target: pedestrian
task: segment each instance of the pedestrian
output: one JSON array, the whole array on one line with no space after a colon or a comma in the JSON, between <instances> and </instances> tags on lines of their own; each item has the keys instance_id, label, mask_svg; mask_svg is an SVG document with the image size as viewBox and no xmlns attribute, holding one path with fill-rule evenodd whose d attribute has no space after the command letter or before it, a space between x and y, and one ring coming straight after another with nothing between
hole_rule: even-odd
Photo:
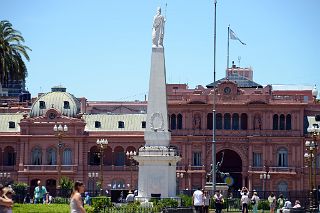
<instances>
[{"instance_id":1,"label":"pedestrian","mask_svg":"<svg viewBox=\"0 0 320 213\"><path fill-rule=\"evenodd\" d=\"M280 213L280 210L284 207L285 201L284 196L283 198L283 194L280 194L278 199L277 200L277 213Z\"/></svg>"},{"instance_id":2,"label":"pedestrian","mask_svg":"<svg viewBox=\"0 0 320 213\"><path fill-rule=\"evenodd\" d=\"M294 208L301 208L300 202L301 201L297 200L296 199L295 204L293 207Z\"/></svg>"},{"instance_id":3,"label":"pedestrian","mask_svg":"<svg viewBox=\"0 0 320 213\"><path fill-rule=\"evenodd\" d=\"M274 213L276 206L276 198L274 194L272 192L268 198L269 205L270 209L270 213Z\"/></svg>"},{"instance_id":4,"label":"pedestrian","mask_svg":"<svg viewBox=\"0 0 320 213\"><path fill-rule=\"evenodd\" d=\"M204 204L203 199L203 191L202 193L201 188L198 188L193 194L193 198L192 196L193 201L193 205L195 209L196 213L202 213L202 209Z\"/></svg>"},{"instance_id":5,"label":"pedestrian","mask_svg":"<svg viewBox=\"0 0 320 213\"><path fill-rule=\"evenodd\" d=\"M10 187L4 187L2 190L2 196L3 198L8 200L12 200L12 196L14 195L14 192L12 188ZM1 210L4 210L0 212L11 213L12 213L12 205L8 207L6 207L3 209Z\"/></svg>"},{"instance_id":6,"label":"pedestrian","mask_svg":"<svg viewBox=\"0 0 320 213\"><path fill-rule=\"evenodd\" d=\"M221 191L217 190L215 192L214 199L216 211L216 213L221 213L222 211L224 199L223 201L223 195L219 192Z\"/></svg>"},{"instance_id":7,"label":"pedestrian","mask_svg":"<svg viewBox=\"0 0 320 213\"><path fill-rule=\"evenodd\" d=\"M134 197L135 197L132 191L130 190L128 193L127 197L126 198L126 202L129 203L133 203L134 201Z\"/></svg>"},{"instance_id":8,"label":"pedestrian","mask_svg":"<svg viewBox=\"0 0 320 213\"><path fill-rule=\"evenodd\" d=\"M244 191L242 196L241 197L241 201L240 199L242 206L242 213L248 213L248 205L250 200L247 194L247 191Z\"/></svg>"},{"instance_id":9,"label":"pedestrian","mask_svg":"<svg viewBox=\"0 0 320 213\"><path fill-rule=\"evenodd\" d=\"M203 195L204 202L203 213L209 213L210 200L210 196L208 192L209 191L204 191L204 197Z\"/></svg>"},{"instance_id":10,"label":"pedestrian","mask_svg":"<svg viewBox=\"0 0 320 213\"><path fill-rule=\"evenodd\" d=\"M251 199L251 203L253 207L253 213L258 213L258 203L260 199L257 194L257 192L253 192L253 195Z\"/></svg>"},{"instance_id":11,"label":"pedestrian","mask_svg":"<svg viewBox=\"0 0 320 213\"><path fill-rule=\"evenodd\" d=\"M47 191L45 185L44 187L39 179L37 182L37 187L35 187L34 194L34 202L35 204L39 203L41 204L45 203L45 198Z\"/></svg>"},{"instance_id":12,"label":"pedestrian","mask_svg":"<svg viewBox=\"0 0 320 213\"><path fill-rule=\"evenodd\" d=\"M70 213L84 213L86 212L83 206L82 198L81 197L81 193L84 193L84 184L82 182L78 181L77 180L74 184L73 191L71 195L70 208Z\"/></svg>"}]
</instances>

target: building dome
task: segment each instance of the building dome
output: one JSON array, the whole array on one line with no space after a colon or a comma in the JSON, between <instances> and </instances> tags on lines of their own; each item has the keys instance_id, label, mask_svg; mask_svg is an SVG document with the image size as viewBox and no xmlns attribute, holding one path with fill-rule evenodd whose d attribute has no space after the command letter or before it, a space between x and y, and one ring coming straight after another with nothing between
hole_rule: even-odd
<instances>
[{"instance_id":1,"label":"building dome","mask_svg":"<svg viewBox=\"0 0 320 213\"><path fill-rule=\"evenodd\" d=\"M51 92L41 95L33 104L31 108L30 115L30 117L35 117L45 115L46 111L53 108L59 111L62 115L70 117L76 117L79 112L80 114L80 103L78 99L71 94L67 92L66 93L66 88L59 86L61 87L53 87Z\"/></svg>"}]
</instances>

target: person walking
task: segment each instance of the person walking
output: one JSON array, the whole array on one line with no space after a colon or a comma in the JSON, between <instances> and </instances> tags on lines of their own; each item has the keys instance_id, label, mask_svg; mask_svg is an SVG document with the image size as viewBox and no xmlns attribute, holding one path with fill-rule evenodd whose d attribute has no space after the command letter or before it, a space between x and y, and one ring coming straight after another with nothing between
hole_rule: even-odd
<instances>
[{"instance_id":1,"label":"person walking","mask_svg":"<svg viewBox=\"0 0 320 213\"><path fill-rule=\"evenodd\" d=\"M278 199L277 200L277 213L280 213L280 210L284 207L285 201L284 196L283 198L283 194L280 194Z\"/></svg>"},{"instance_id":2,"label":"person walking","mask_svg":"<svg viewBox=\"0 0 320 213\"><path fill-rule=\"evenodd\" d=\"M84 184L82 182L78 181L77 180L74 184L74 186L73 191L71 195L70 208L70 213L84 213L86 212L83 206L82 198L81 197L81 193L84 193Z\"/></svg>"},{"instance_id":3,"label":"person walking","mask_svg":"<svg viewBox=\"0 0 320 213\"><path fill-rule=\"evenodd\" d=\"M257 192L254 192L252 197L251 199L251 203L253 207L253 213L258 213L258 203L260 199L257 194Z\"/></svg>"},{"instance_id":4,"label":"person walking","mask_svg":"<svg viewBox=\"0 0 320 213\"><path fill-rule=\"evenodd\" d=\"M217 190L215 192L214 199L216 211L216 213L220 213L222 212L223 204L223 195L219 192L221 191Z\"/></svg>"},{"instance_id":5,"label":"person walking","mask_svg":"<svg viewBox=\"0 0 320 213\"><path fill-rule=\"evenodd\" d=\"M193 201L193 205L195 209L196 213L202 213L202 209L204 204L203 199L203 191L202 193L201 188L198 188L193 194L193 198L192 196Z\"/></svg>"},{"instance_id":6,"label":"person walking","mask_svg":"<svg viewBox=\"0 0 320 213\"><path fill-rule=\"evenodd\" d=\"M37 187L35 187L34 194L34 203L37 204L41 204L45 203L45 199L44 199L47 192L46 187L42 185L41 181L39 179L37 182Z\"/></svg>"},{"instance_id":7,"label":"person walking","mask_svg":"<svg viewBox=\"0 0 320 213\"><path fill-rule=\"evenodd\" d=\"M276 206L276 198L274 194L272 192L268 198L269 205L270 209L270 213L274 213Z\"/></svg>"},{"instance_id":8,"label":"person walking","mask_svg":"<svg viewBox=\"0 0 320 213\"><path fill-rule=\"evenodd\" d=\"M203 213L209 213L210 200L210 196L208 192L209 191L204 191L204 202Z\"/></svg>"}]
</instances>

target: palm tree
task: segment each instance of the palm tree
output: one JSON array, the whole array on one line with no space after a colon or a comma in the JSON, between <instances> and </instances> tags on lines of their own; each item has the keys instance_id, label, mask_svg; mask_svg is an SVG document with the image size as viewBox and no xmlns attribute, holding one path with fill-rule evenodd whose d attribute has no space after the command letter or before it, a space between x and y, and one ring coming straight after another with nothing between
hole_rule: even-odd
<instances>
[{"instance_id":1,"label":"palm tree","mask_svg":"<svg viewBox=\"0 0 320 213\"><path fill-rule=\"evenodd\" d=\"M24 62L22 56L29 61L30 59L27 53L27 49L31 51L31 49L21 43L24 43L24 39L19 31L13 29L12 25L8 20L0 21L0 83L5 83L9 80L23 80L24 82L27 75L27 68Z\"/></svg>"}]
</instances>

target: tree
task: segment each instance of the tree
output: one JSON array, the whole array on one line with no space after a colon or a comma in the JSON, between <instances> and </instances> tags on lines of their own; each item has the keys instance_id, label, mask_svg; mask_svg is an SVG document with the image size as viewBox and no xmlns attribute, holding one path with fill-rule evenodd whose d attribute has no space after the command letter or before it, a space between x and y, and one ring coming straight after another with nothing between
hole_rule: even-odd
<instances>
[{"instance_id":1,"label":"tree","mask_svg":"<svg viewBox=\"0 0 320 213\"><path fill-rule=\"evenodd\" d=\"M27 53L27 49L31 51L31 49L21 43L24 43L24 39L19 31L15 30L10 22L6 20L2 20L4 21L0 21L0 83L5 83L9 80L22 80L24 81L27 76L27 68L23 60L23 58L29 61L30 59Z\"/></svg>"}]
</instances>

